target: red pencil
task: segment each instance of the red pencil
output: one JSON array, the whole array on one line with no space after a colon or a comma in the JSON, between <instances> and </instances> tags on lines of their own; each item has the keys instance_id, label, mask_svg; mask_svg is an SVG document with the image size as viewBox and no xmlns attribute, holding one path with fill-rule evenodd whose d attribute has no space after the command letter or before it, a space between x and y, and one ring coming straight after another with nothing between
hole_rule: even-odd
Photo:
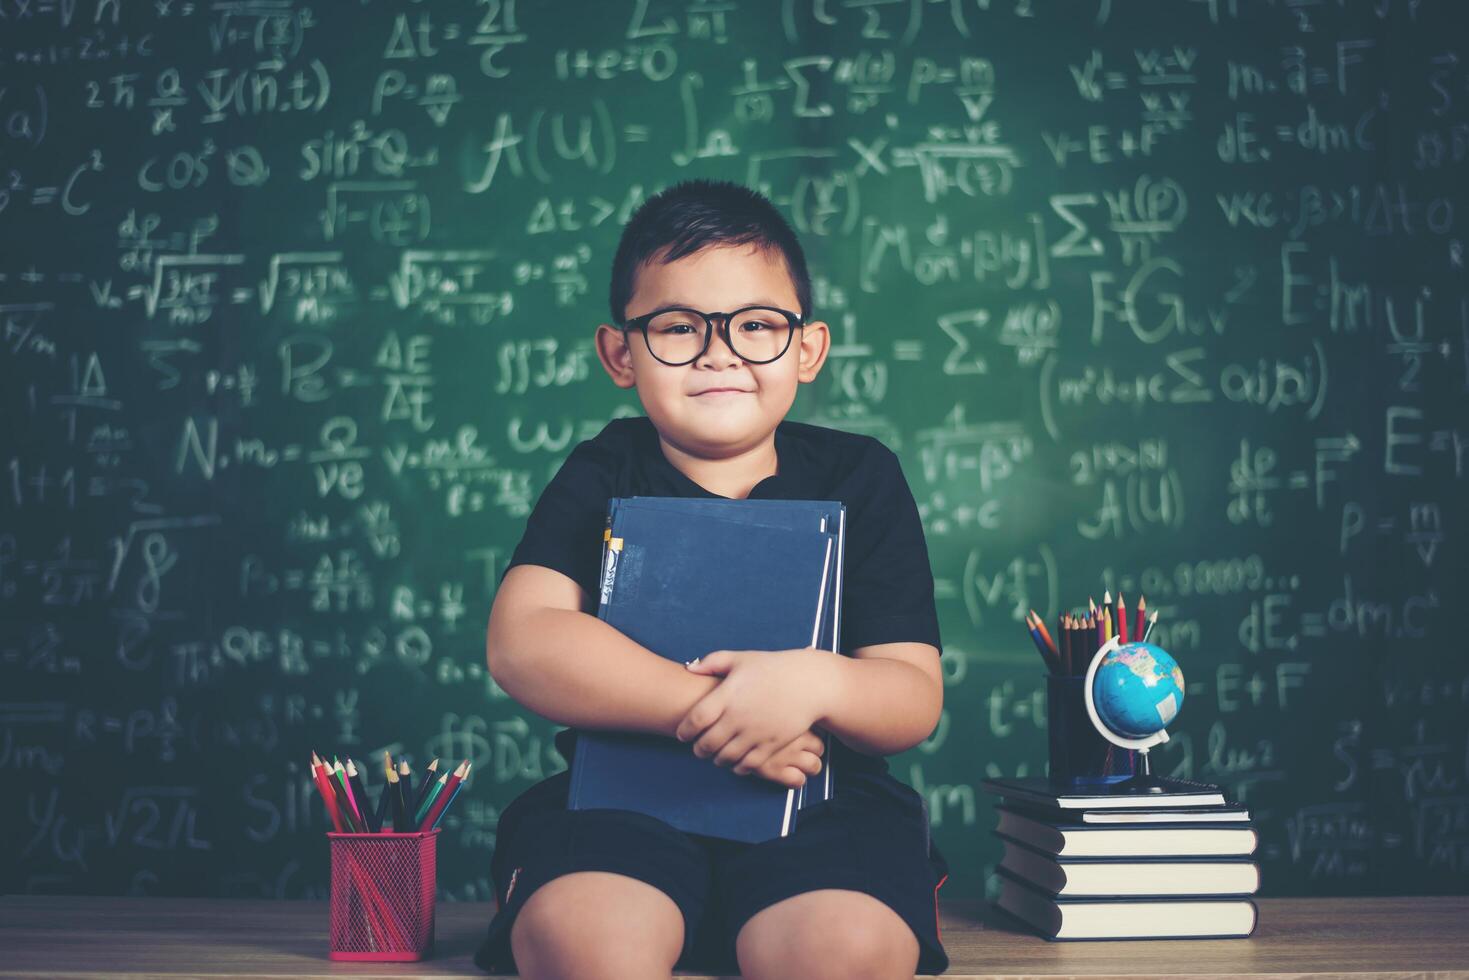
<instances>
[{"instance_id":1,"label":"red pencil","mask_svg":"<svg viewBox=\"0 0 1469 980\"><path fill-rule=\"evenodd\" d=\"M1118 635L1121 643L1125 643L1129 642L1129 625L1124 596L1119 592L1116 615L1118 630Z\"/></svg>"},{"instance_id":2,"label":"red pencil","mask_svg":"<svg viewBox=\"0 0 1469 980\"><path fill-rule=\"evenodd\" d=\"M1145 597L1140 595L1136 613L1137 618L1135 634L1139 641L1143 640L1146 626L1146 602Z\"/></svg>"},{"instance_id":3,"label":"red pencil","mask_svg":"<svg viewBox=\"0 0 1469 980\"><path fill-rule=\"evenodd\" d=\"M439 815L453 795L456 788L468 773L468 760L466 759L451 773L439 795L417 828L420 833L432 828Z\"/></svg>"},{"instance_id":4,"label":"red pencil","mask_svg":"<svg viewBox=\"0 0 1469 980\"><path fill-rule=\"evenodd\" d=\"M337 806L335 795L330 787L322 770L325 765L313 750L312 757L311 774L318 790L322 796L336 833L343 832L342 818Z\"/></svg>"}]
</instances>

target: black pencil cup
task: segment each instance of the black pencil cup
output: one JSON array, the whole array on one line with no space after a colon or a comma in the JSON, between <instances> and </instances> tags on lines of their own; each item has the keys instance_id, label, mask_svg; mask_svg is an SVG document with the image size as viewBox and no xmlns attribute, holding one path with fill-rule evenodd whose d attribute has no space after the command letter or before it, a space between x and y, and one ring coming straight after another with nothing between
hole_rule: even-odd
<instances>
[{"instance_id":1,"label":"black pencil cup","mask_svg":"<svg viewBox=\"0 0 1469 980\"><path fill-rule=\"evenodd\" d=\"M1084 698L1085 676L1047 675L1047 720L1050 782L1055 786L1068 789L1109 784L1130 778L1135 772L1136 752L1113 745L1096 730L1088 715Z\"/></svg>"}]
</instances>

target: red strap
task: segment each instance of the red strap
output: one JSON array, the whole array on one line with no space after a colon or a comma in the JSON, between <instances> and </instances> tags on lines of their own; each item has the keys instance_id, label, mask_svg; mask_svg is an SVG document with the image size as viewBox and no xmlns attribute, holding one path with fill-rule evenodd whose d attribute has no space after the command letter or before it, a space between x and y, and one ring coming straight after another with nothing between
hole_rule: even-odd
<instances>
[{"instance_id":1,"label":"red strap","mask_svg":"<svg viewBox=\"0 0 1469 980\"><path fill-rule=\"evenodd\" d=\"M946 873L935 887L934 894L934 903L936 927L938 932L938 938L941 945L942 943L942 932L941 923L939 918L938 895L939 890L947 880L948 876Z\"/></svg>"}]
</instances>

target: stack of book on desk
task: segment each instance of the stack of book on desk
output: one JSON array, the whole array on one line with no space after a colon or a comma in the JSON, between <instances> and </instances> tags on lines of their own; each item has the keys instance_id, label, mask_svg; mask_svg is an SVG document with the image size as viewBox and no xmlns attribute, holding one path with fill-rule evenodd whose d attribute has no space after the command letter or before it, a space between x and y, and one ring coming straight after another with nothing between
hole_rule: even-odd
<instances>
[{"instance_id":1,"label":"stack of book on desk","mask_svg":"<svg viewBox=\"0 0 1469 980\"><path fill-rule=\"evenodd\" d=\"M1155 791L1143 793L1127 782L1068 791L1057 790L1043 778L986 780L981 788L1001 797L995 834L1004 844L997 904L1050 939L1222 938L1250 936L1258 915L1250 898L1260 887L1259 869L1251 857L1259 841L1246 808L1228 803L1219 787L1180 780L1154 777Z\"/></svg>"},{"instance_id":2,"label":"stack of book on desk","mask_svg":"<svg viewBox=\"0 0 1469 980\"><path fill-rule=\"evenodd\" d=\"M806 648L840 651L841 582L845 534L845 507L837 501L755 499L628 497L609 501L597 613L601 619L658 655L683 664L717 650L781 650ZM809 778L800 790L787 788L754 773L740 774L693 754L693 745L650 733L619 731L579 731L570 766L568 809L621 809L654 816L688 833L752 843L790 835L802 810L834 796L830 735L826 736L822 774Z\"/></svg>"}]
</instances>

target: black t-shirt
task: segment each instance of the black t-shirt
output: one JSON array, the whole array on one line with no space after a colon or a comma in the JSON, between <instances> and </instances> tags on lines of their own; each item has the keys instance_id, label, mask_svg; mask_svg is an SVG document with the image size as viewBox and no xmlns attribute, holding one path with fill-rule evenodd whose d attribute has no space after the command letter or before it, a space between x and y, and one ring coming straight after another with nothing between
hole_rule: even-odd
<instances>
[{"instance_id":1,"label":"black t-shirt","mask_svg":"<svg viewBox=\"0 0 1469 980\"><path fill-rule=\"evenodd\" d=\"M774 432L779 472L754 486L750 498L836 500L847 506L842 595L841 652L848 655L859 647L892 642L922 642L941 649L928 554L917 509L896 455L872 437L786 420ZM541 495L527 521L526 530L507 567L528 563L558 570L578 583L589 598L596 596L608 499L615 497L642 496L716 497L678 470L664 456L649 418L614 419L596 437L576 445ZM843 771L886 772L884 759L856 753L833 738L832 760L839 784ZM557 734L557 746L568 759L572 748L569 730Z\"/></svg>"}]
</instances>

